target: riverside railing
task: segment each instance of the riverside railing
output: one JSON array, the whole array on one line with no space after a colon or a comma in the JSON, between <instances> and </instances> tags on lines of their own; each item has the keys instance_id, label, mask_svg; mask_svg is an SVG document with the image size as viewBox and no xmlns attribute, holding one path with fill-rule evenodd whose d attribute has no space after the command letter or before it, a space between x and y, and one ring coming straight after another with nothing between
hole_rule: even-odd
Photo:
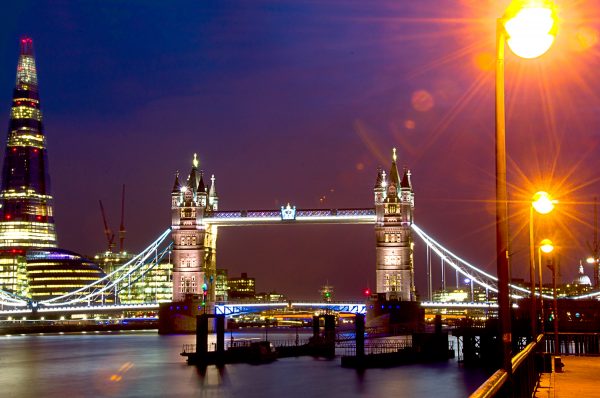
<instances>
[{"instance_id":1,"label":"riverside railing","mask_svg":"<svg viewBox=\"0 0 600 398\"><path fill-rule=\"evenodd\" d=\"M562 355L573 355L577 356L596 355L600 355L600 333L559 333L558 336L559 348L558 353ZM553 353L555 352L554 333L546 333L545 346L545 351Z\"/></svg>"},{"instance_id":2,"label":"riverside railing","mask_svg":"<svg viewBox=\"0 0 600 398\"><path fill-rule=\"evenodd\" d=\"M498 370L479 387L474 393L469 398L513 397L526 397L531 396L536 387L540 371L536 366L536 353L540 351L544 346L544 335L540 334L534 341L529 344L512 358L512 376L509 381L509 374L503 369Z\"/></svg>"}]
</instances>

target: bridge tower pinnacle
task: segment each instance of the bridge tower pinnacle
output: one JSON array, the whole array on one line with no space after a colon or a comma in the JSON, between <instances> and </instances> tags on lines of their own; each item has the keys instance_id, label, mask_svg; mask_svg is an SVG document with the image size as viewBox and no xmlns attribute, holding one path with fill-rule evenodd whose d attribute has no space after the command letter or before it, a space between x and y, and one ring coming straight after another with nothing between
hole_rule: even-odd
<instances>
[{"instance_id":1,"label":"bridge tower pinnacle","mask_svg":"<svg viewBox=\"0 0 600 398\"><path fill-rule=\"evenodd\" d=\"M376 293L386 294L386 300L395 299L406 301L415 301L413 250L413 243L411 226L413 222L414 194L410 178L411 174L409 170L405 169L401 180L396 163L397 157L394 147L389 177L386 178L385 172L379 169L374 190L376 217L375 231L376 239Z\"/></svg>"},{"instance_id":2,"label":"bridge tower pinnacle","mask_svg":"<svg viewBox=\"0 0 600 398\"><path fill-rule=\"evenodd\" d=\"M199 162L195 153L191 170L186 183L180 183L178 173L176 176L174 186L171 193L172 228L173 248L173 301L183 301L186 294L204 295L205 303L213 303L215 295L216 261L216 247L217 227L203 222L204 215L215 210L208 202L206 189L203 178L203 172L198 170Z\"/></svg>"}]
</instances>

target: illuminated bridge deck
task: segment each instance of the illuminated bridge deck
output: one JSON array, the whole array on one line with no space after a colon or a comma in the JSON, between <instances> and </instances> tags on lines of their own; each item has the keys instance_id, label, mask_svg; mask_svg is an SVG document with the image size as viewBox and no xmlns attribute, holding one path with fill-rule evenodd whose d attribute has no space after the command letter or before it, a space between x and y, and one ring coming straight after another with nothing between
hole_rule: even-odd
<instances>
[{"instance_id":1,"label":"illuminated bridge deck","mask_svg":"<svg viewBox=\"0 0 600 398\"><path fill-rule=\"evenodd\" d=\"M374 208L364 209L297 209L287 206L278 211L268 210L250 210L228 211L218 211L204 217L204 222L214 225L221 226L265 225L286 224L374 224L376 219Z\"/></svg>"}]
</instances>

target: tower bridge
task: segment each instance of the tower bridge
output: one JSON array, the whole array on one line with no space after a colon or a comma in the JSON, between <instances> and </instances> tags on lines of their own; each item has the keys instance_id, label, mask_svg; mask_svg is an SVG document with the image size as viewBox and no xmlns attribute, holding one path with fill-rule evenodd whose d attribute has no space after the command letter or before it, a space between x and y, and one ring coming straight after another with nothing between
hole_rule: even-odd
<instances>
[{"instance_id":1,"label":"tower bridge","mask_svg":"<svg viewBox=\"0 0 600 398\"><path fill-rule=\"evenodd\" d=\"M193 158L191 170L185 181L180 181L179 174L176 175L171 194L171 201L173 253L173 301L183 301L186 295L203 295L211 311L215 303L217 239L219 227L262 225L321 224L371 224L375 225L376 247L376 257L375 261L376 283L375 293L384 295L388 299L397 299L405 301L415 301L412 225L413 220L414 198L410 171L406 168L401 175L397 167L397 156L394 148L389 175L379 168L374 188L374 204L373 208L351 209L298 209L289 203L278 210L251 210L219 211L219 198L216 190L214 173L210 179L210 186L205 185L204 172L199 167L197 155Z\"/></svg>"}]
</instances>

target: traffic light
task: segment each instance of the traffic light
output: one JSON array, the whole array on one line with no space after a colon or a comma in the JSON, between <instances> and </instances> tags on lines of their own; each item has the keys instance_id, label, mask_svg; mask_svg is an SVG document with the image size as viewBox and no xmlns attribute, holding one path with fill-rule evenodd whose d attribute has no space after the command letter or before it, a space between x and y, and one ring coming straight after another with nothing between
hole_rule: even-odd
<instances>
[{"instance_id":1,"label":"traffic light","mask_svg":"<svg viewBox=\"0 0 600 398\"><path fill-rule=\"evenodd\" d=\"M366 297L370 296L371 292L369 288L365 288L363 292L365 296L368 296Z\"/></svg>"}]
</instances>

